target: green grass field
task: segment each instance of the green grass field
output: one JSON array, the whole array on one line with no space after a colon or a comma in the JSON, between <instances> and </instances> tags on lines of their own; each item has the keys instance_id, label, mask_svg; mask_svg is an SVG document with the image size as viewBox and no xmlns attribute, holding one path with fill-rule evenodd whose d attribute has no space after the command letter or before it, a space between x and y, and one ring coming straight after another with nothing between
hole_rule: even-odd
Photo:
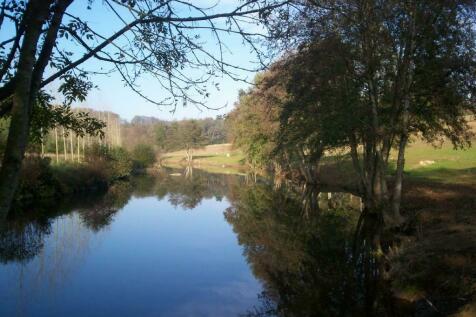
<instances>
[{"instance_id":1,"label":"green grass field","mask_svg":"<svg viewBox=\"0 0 476 317\"><path fill-rule=\"evenodd\" d=\"M244 157L243 153L239 150L233 148L231 144L218 144L214 145L209 145L199 149L194 150L193 154L194 166L204 165L229 167L231 166L238 167L243 165ZM179 164L185 161L186 154L184 150L166 153L163 159L163 165Z\"/></svg>"},{"instance_id":2,"label":"green grass field","mask_svg":"<svg viewBox=\"0 0 476 317\"><path fill-rule=\"evenodd\" d=\"M424 178L429 180L447 183L453 183L476 184L476 147L460 150L454 150L451 144L445 144L440 148L436 148L428 144L419 142L410 145L406 153L406 165L405 170L408 176L416 178Z\"/></svg>"},{"instance_id":3,"label":"green grass field","mask_svg":"<svg viewBox=\"0 0 476 317\"><path fill-rule=\"evenodd\" d=\"M234 174L242 174L246 172L246 169L244 165L244 155L240 150L234 149L231 144L218 144L206 146L200 149L196 149L193 154L193 166L211 173ZM162 160L162 165L172 167L179 168L186 164L185 159L186 155L184 150L165 154Z\"/></svg>"},{"instance_id":4,"label":"green grass field","mask_svg":"<svg viewBox=\"0 0 476 317\"><path fill-rule=\"evenodd\" d=\"M421 141L416 141L407 147L405 172L407 177L418 179L447 183L476 184L476 147L472 147L462 150L455 150L452 145L448 142L437 148ZM240 150L234 149L231 144L220 144L216 145L211 145L195 151L194 156L194 166L200 168L207 169L211 169L215 172L222 170L228 172L231 170L243 171L244 167L244 155ZM185 158L185 151L178 151L166 154L163 160L163 164L167 166L178 166L184 162ZM351 165L347 164L349 162L342 162L342 170L351 169ZM396 153L392 155L395 157Z\"/></svg>"}]
</instances>

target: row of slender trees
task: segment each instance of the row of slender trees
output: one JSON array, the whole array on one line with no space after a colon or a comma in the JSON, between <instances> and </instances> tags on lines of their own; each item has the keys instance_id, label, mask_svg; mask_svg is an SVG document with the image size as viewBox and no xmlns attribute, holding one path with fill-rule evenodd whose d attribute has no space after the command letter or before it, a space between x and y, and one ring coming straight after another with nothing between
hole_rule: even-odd
<instances>
[{"instance_id":1,"label":"row of slender trees","mask_svg":"<svg viewBox=\"0 0 476 317\"><path fill-rule=\"evenodd\" d=\"M95 145L99 145L104 146L109 149L113 147L117 147L122 145L121 127L121 118L117 114L107 111L97 111L90 109L75 108L72 113L85 112L88 116L96 119L104 124L101 130L102 133L95 135L80 133L63 126L56 126L41 134L39 142L39 150L42 156L47 156L54 157L56 162L63 161L72 161L81 162L86 157L87 149Z\"/></svg>"},{"instance_id":2,"label":"row of slender trees","mask_svg":"<svg viewBox=\"0 0 476 317\"><path fill-rule=\"evenodd\" d=\"M27 152L36 153L53 158L56 162L65 161L80 162L84 160L89 149L96 145L103 146L109 150L114 147L123 147L132 153L139 147L147 147L157 153L186 149L188 161L192 159L192 149L205 145L223 143L227 141L227 135L224 118L220 116L216 118L196 119L187 119L175 121L165 121L152 117L135 117L129 122L122 120L118 114L107 111L98 111L86 108L73 108L70 113L74 116L82 113L102 124L98 133L92 134L79 130L72 126L55 125L46 131L41 130ZM0 138L0 145L6 141Z\"/></svg>"}]
</instances>

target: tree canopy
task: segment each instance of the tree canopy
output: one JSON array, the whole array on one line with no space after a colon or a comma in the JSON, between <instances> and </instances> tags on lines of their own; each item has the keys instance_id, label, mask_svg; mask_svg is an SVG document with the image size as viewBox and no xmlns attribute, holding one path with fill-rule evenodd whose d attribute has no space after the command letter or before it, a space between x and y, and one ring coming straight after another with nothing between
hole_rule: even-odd
<instances>
[{"instance_id":1,"label":"tree canopy","mask_svg":"<svg viewBox=\"0 0 476 317\"><path fill-rule=\"evenodd\" d=\"M325 150L348 148L355 171L359 177L360 189L370 209L381 215L389 225L402 221L399 212L406 147L411 136L420 136L430 143L447 138L456 146L468 145L472 135L467 123L467 115L476 113L475 100L476 64L475 1L372 1L297 1L288 6L279 7L263 19L271 36L270 47L281 53L282 57L267 73L277 79L270 84L281 92L270 96L280 100L271 102L279 115L280 126L277 131L265 131L273 135L264 142L275 150L267 153L285 153L289 165L304 158L307 166L317 163ZM268 101L255 97L272 90L258 83L245 97L241 96L237 110L246 113L244 104L252 98L250 108L256 108L258 113L266 113L264 122L276 122L276 116L260 110ZM396 151L396 171L390 187L387 181L392 149ZM246 125L247 119L242 119L241 135L254 135L256 120ZM253 139L249 137L244 146L245 152L252 153Z\"/></svg>"}]
</instances>

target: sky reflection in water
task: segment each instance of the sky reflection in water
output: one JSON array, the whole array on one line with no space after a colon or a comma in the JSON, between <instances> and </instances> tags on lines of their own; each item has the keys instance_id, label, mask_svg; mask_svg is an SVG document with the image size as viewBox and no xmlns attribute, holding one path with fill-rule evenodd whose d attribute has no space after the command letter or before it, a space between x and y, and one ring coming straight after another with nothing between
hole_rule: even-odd
<instances>
[{"instance_id":1,"label":"sky reflection in water","mask_svg":"<svg viewBox=\"0 0 476 317\"><path fill-rule=\"evenodd\" d=\"M245 177L194 172L193 177L171 176L170 172L160 177L140 177L129 182L116 184L103 196L85 198L30 212L30 219L12 219L7 230L0 234L0 316L239 316L312 316L316 314L333 315L340 313L367 315L363 302L374 301L374 292L368 293L360 281L369 274L357 267L361 260L352 257L351 242L361 206L360 199L347 193L321 194L308 186L304 192L276 189L270 184L247 184Z\"/></svg>"},{"instance_id":2,"label":"sky reflection in water","mask_svg":"<svg viewBox=\"0 0 476 317\"><path fill-rule=\"evenodd\" d=\"M257 295L260 291L260 284L252 275L231 227L224 219L223 212L230 205L226 199L205 198L191 210L169 202L171 194L159 199L155 197L133 197L113 217L111 223L99 229L85 221L85 215L92 212L76 211L59 216L52 221L49 232L42 234L43 246L34 258L0 264L0 316L106 316L233 316L245 311L257 302Z\"/></svg>"}]
</instances>

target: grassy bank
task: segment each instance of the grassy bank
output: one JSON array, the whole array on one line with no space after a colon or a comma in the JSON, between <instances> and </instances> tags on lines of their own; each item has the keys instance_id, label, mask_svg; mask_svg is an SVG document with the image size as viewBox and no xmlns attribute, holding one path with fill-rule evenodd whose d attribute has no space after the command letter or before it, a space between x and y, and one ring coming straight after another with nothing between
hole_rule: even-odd
<instances>
[{"instance_id":1,"label":"grassy bank","mask_svg":"<svg viewBox=\"0 0 476 317\"><path fill-rule=\"evenodd\" d=\"M407 152L406 161L406 166L405 170L409 178L439 182L439 183L476 185L476 147L472 147L468 149L460 150L456 150L449 144L445 144L440 148L435 148L428 144L419 142L411 144Z\"/></svg>"},{"instance_id":2,"label":"grassy bank","mask_svg":"<svg viewBox=\"0 0 476 317\"><path fill-rule=\"evenodd\" d=\"M403 197L403 211L409 222L407 230L399 235L400 243L392 251L389 256L391 266L390 277L394 291L399 297L415 302L431 302L436 309L433 313L446 316L455 313L460 313L464 316L475 316L470 314L464 315L459 307L466 306L463 310L469 310L472 305L475 309L476 299L476 238L476 185L464 183L451 183L435 181L424 178L409 178L406 182L405 191Z\"/></svg>"},{"instance_id":3,"label":"grassy bank","mask_svg":"<svg viewBox=\"0 0 476 317\"><path fill-rule=\"evenodd\" d=\"M193 155L193 163L194 167L205 168L216 170L220 168L227 169L233 168L241 171L244 167L244 155L239 149L233 149L232 144L218 144L214 145L209 145L199 149L194 150ZM161 161L162 165L172 167L177 167L186 164L186 154L184 150L167 153L164 155Z\"/></svg>"},{"instance_id":4,"label":"grassy bank","mask_svg":"<svg viewBox=\"0 0 476 317\"><path fill-rule=\"evenodd\" d=\"M454 150L450 144L445 144L439 148L420 142L414 142L409 147L406 154L406 160L402 212L408 220L408 226L396 235L398 242L388 255L390 269L389 278L394 293L403 300L424 307L429 316L476 316L476 241L476 147L463 150ZM352 165L348 159L336 160L331 158L326 160L321 168L321 175L324 182L343 184L350 187L355 186Z\"/></svg>"},{"instance_id":5,"label":"grassy bank","mask_svg":"<svg viewBox=\"0 0 476 317\"><path fill-rule=\"evenodd\" d=\"M409 145L406 155L406 165L405 170L406 178L422 181L428 181L451 184L469 184L476 185L476 147L463 150L457 150L453 149L452 145L447 143L438 148L420 141L416 141ZM193 163L195 167L217 171L224 170L222 171L236 170L241 172L246 168L244 164L244 155L239 149L233 149L232 144L219 144L217 145L210 145L194 151L194 156ZM177 151L165 154L162 160L163 166L178 167L186 164L185 155L185 151ZM353 171L350 162L345 158L338 161L337 166L341 171L352 175ZM323 174L326 174L326 165L332 164L336 164L335 158L328 158L324 160ZM392 157L396 157L395 152ZM348 179L349 175L344 175Z\"/></svg>"}]
</instances>

